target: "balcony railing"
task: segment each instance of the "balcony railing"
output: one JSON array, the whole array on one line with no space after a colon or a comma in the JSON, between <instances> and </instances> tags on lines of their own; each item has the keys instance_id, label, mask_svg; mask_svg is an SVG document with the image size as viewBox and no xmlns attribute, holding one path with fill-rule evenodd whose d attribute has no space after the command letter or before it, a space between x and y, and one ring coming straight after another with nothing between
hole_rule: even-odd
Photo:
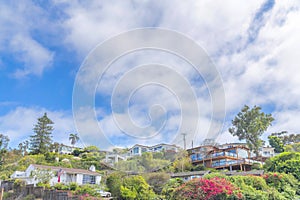
<instances>
[{"instance_id":1,"label":"balcony railing","mask_svg":"<svg viewBox=\"0 0 300 200\"><path fill-rule=\"evenodd\" d=\"M237 154L236 153L228 152L219 152L205 156L200 155L202 154L193 154L190 156L192 161L200 161L204 159L214 158L226 156L231 157L238 158Z\"/></svg>"}]
</instances>

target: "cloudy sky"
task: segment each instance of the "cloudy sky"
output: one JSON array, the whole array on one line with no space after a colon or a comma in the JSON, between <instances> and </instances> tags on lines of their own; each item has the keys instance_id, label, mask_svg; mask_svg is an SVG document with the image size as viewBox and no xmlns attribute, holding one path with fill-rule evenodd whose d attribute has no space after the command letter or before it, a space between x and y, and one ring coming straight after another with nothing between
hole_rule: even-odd
<instances>
[{"instance_id":1,"label":"cloudy sky","mask_svg":"<svg viewBox=\"0 0 300 200\"><path fill-rule=\"evenodd\" d=\"M136 143L151 144L163 142L183 145L182 132L187 132L189 147L193 140L195 146L205 138L214 137L219 143L237 141L227 131L234 116L246 104L250 106L258 105L262 107L263 111L272 114L275 120L263 138L272 132L285 130L291 133L299 133L300 109L300 68L298 60L300 56L300 1L294 1L210 1L206 0L185 2L181 1L102 1L92 0L87 2L78 0L70 1L65 0L35 1L26 0L22 1L0 1L0 132L10 137L10 146L15 147L33 134L32 129L38 117L42 116L45 111L54 122L53 140L69 144L68 137L69 133L78 132L82 140L79 145L93 144L105 149L110 147L102 141L109 141L110 145L128 147ZM147 27L160 28L176 32L194 41L204 50L218 72L224 88L225 121L214 133L208 132L213 119L212 114L214 106L213 93L208 87L209 83L205 74L200 74L188 63L178 56L162 51L151 49L144 49L126 54L117 59L111 64L102 77L97 77L93 70L88 72L82 81L80 75L81 69L85 66L88 55L92 55L99 46L115 36L128 31ZM96 77L98 82L94 87L94 107L80 107L76 116L72 103L83 96L73 96L73 88L79 79L80 84L88 86ZM136 67L152 63L161 64L147 71ZM115 45L109 52L128 46L127 41ZM103 59L102 55L95 54L96 64ZM153 81L153 84L143 84L143 80ZM192 98L186 93L191 89ZM192 128L197 122L197 130ZM115 94L116 104L112 103ZM94 122L94 115L97 121L97 127ZM130 99L125 99L130 92ZM218 105L224 102L219 100Z\"/></svg>"}]
</instances>

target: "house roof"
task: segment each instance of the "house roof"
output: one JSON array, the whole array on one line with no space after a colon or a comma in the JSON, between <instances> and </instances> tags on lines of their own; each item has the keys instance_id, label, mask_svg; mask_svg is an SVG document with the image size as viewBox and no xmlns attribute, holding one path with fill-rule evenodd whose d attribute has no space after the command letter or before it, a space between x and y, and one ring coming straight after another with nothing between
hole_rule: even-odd
<instances>
[{"instance_id":1,"label":"house roof","mask_svg":"<svg viewBox=\"0 0 300 200\"><path fill-rule=\"evenodd\" d=\"M260 176L264 174L264 170L255 170L251 171L246 171L238 172L230 171L232 172L228 171L230 172L224 172L225 175L230 176L240 175L242 176L251 175Z\"/></svg>"},{"instance_id":2,"label":"house roof","mask_svg":"<svg viewBox=\"0 0 300 200\"><path fill-rule=\"evenodd\" d=\"M150 147L153 148L159 146L170 146L178 148L179 148L181 147L174 145L176 144L172 144L160 143L161 144L157 144Z\"/></svg>"},{"instance_id":3,"label":"house roof","mask_svg":"<svg viewBox=\"0 0 300 200\"><path fill-rule=\"evenodd\" d=\"M39 169L50 169L54 171L57 171L62 170L67 173L72 174L78 174L95 175L99 175L97 176L101 175L99 173L88 170L83 169L67 168L56 166L50 166L34 164L31 164L31 166L32 166Z\"/></svg>"},{"instance_id":4,"label":"house roof","mask_svg":"<svg viewBox=\"0 0 300 200\"><path fill-rule=\"evenodd\" d=\"M203 176L211 172L208 170L206 171L197 171L187 172L183 172L171 174L172 179L173 178L178 177L197 176L195 175L202 176Z\"/></svg>"}]
</instances>

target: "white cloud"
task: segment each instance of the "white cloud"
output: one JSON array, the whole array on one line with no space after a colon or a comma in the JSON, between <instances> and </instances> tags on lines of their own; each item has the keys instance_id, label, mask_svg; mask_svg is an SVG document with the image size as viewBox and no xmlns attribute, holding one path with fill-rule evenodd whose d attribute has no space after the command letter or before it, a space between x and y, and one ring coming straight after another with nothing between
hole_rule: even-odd
<instances>
[{"instance_id":1,"label":"white cloud","mask_svg":"<svg viewBox=\"0 0 300 200\"><path fill-rule=\"evenodd\" d=\"M61 143L69 144L69 134L75 132L72 116L68 113L61 111L50 111L46 109L42 108L36 108L16 107L16 109L12 110L6 114L0 117L0 125L1 123L0 131L2 134L7 135L10 139L10 147L17 147L18 144L24 140L29 139L30 135L34 135L33 130L34 126L37 122L38 118L43 116L44 113L47 112L47 116L54 122L53 128L54 126L53 137L54 141Z\"/></svg>"},{"instance_id":2,"label":"white cloud","mask_svg":"<svg viewBox=\"0 0 300 200\"><path fill-rule=\"evenodd\" d=\"M294 32L299 32L296 27L299 18L291 8L292 6L276 2L274 7L264 16L264 23L254 30L256 35L255 40L248 44L249 29L257 24L253 24L255 16L264 1L253 1L246 4L233 1L216 3L209 1L195 1L188 4L173 0L172 5L163 3L159 5L150 6L146 4L124 2L106 6L106 2L98 3L93 2L89 5L83 5L79 3L69 3L66 12L70 17L64 23L70 34L66 37L66 41L77 49L80 54L84 55L97 44L114 35L132 28L153 25L178 31L188 35L206 48L216 63L224 81L226 96L226 110L231 115L245 104L255 105L255 104L268 106L269 103L275 104L276 113L284 105L290 105L294 99L299 99L297 94L298 82L297 73L290 73L296 70L295 65L297 56L298 36ZM135 57L128 62L121 61L120 67L107 72L104 79L105 84L103 88L97 89L104 94L109 94L116 83L130 67L137 65L138 61L147 62L145 58L140 59L139 55L135 54ZM155 96L150 89L147 93L141 94L140 100L147 106ZM184 77L191 81L193 72L181 66L177 67ZM137 75L123 86L128 87L144 78L147 74ZM205 110L209 110L209 99L198 99ZM165 56L161 56L167 65L174 64ZM160 63L161 59L151 56L148 52L147 56ZM288 98L284 98L286 91L293 91ZM154 15L149 16L149 11L155 7ZM161 79L168 80L168 74L163 74ZM288 70L286 70L284 64L291 62ZM122 16L115 12L122 9ZM139 12L131 6L139 7ZM210 116L201 120L207 121ZM200 86L192 85L193 89ZM281 58L283 63L279 65ZM182 85L178 84L179 90ZM296 56L291 58L292 54ZM273 61L275 65L271 66ZM228 128L227 124L224 129ZM107 13L115 13L113 15Z\"/></svg>"},{"instance_id":3,"label":"white cloud","mask_svg":"<svg viewBox=\"0 0 300 200\"><path fill-rule=\"evenodd\" d=\"M9 54L16 60L20 63L13 75L14 77L19 78L25 77L31 75L41 76L46 69L51 67L53 61L54 53L43 44L35 38L39 38L33 35L34 32L43 32L44 35L53 32L54 27L53 22L50 22L46 13L43 9L29 0L19 2L13 1L0 3L0 51L4 54ZM10 65L5 67L11 67Z\"/></svg>"},{"instance_id":4,"label":"white cloud","mask_svg":"<svg viewBox=\"0 0 300 200\"><path fill-rule=\"evenodd\" d=\"M274 107L274 114L277 119L270 130L287 129L292 132L298 132L296 125L299 120L300 81L299 77L300 69L298 65L300 38L299 22L300 17L299 6L292 2L282 1L276 1L274 7L264 16L264 22L257 28L253 28L256 37L248 44L250 26L256 26L254 18L264 1L252 1L247 3L232 1L192 1L188 3L180 1L164 2L157 4L152 2L126 1L117 1L112 4L110 1L91 1L87 4L77 1L58 1L53 2L62 8L67 17L62 19L60 28L64 28L65 43L78 52L79 57L83 57L98 44L113 36L129 29L153 26L172 29L187 35L205 48L212 58L221 74L224 82L226 101L227 119L231 118L244 104ZM35 25L29 19L36 19L38 15L43 19L47 19L40 8L27 1L27 6L36 11L32 14L25 13L24 3L17 7L15 13L10 6L1 7L0 24L17 25L17 29L7 26L1 26L0 39L0 51L5 50L1 47L7 45L14 52L25 65L17 71L15 75L41 75L47 67L51 66L54 54L30 35L30 30L34 30L38 26L45 27L45 23ZM208 131L212 109L209 95L204 85L195 79L195 72L178 59L158 53L141 52L128 55L127 60L122 58L109 69L103 78L104 84L97 88L100 95L109 96L117 82L131 67L149 62L162 63L172 67L191 83L191 88L195 90L197 95L197 101L201 111L201 116L192 115L195 108L190 105L188 100L181 101L181 106L192 114L187 117L188 121L199 119L199 131L201 136ZM137 123L142 125L147 124L147 116L144 111L156 102L161 102L164 106L172 111L178 109L176 102L168 92L149 88L144 91L140 90L132 102L137 110L133 113ZM175 85L180 94L184 94L185 89L178 79L171 78L168 74L155 75L150 73L141 73L136 75L124 85L123 92L147 76L158 77ZM87 144L99 141L98 128L91 119L82 112L81 120L79 125L86 130L82 134L88 138ZM102 113L100 123L104 131L108 133L108 137L120 137L120 130L115 126L112 116L108 113ZM168 121L165 134L169 134L176 129L180 120L180 115L171 115ZM219 142L233 140L226 130L230 124L226 122L222 135L218 137ZM88 84L95 79L96 73L92 73L84 81ZM10 135L16 135L16 131L12 131Z\"/></svg>"}]
</instances>

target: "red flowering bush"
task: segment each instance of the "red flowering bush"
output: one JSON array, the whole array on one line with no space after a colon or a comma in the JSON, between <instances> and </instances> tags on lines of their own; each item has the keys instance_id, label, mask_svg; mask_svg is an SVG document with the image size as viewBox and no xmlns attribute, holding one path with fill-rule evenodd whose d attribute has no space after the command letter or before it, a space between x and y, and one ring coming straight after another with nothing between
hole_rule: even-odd
<instances>
[{"instance_id":1,"label":"red flowering bush","mask_svg":"<svg viewBox=\"0 0 300 200\"><path fill-rule=\"evenodd\" d=\"M193 199L206 200L212 200L233 199L242 199L242 195L238 188L237 188L231 183L225 179L224 178L214 177L215 178L208 179L204 179L202 178L198 179L194 179L186 183L185 183L176 189L174 193L174 199L187 200Z\"/></svg>"}]
</instances>

